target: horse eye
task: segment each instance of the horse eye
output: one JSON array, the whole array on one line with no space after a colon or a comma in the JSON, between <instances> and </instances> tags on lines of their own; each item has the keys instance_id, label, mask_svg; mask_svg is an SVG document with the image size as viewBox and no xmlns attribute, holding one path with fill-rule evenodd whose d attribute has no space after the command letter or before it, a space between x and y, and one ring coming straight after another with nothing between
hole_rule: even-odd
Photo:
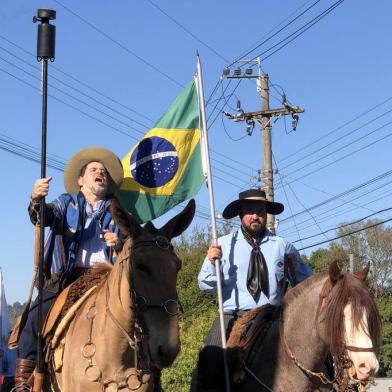
<instances>
[{"instance_id":1,"label":"horse eye","mask_svg":"<svg viewBox=\"0 0 392 392\"><path fill-rule=\"evenodd\" d=\"M140 271L147 274L150 274L150 270L145 264L139 263L141 264L136 264L136 268Z\"/></svg>"}]
</instances>

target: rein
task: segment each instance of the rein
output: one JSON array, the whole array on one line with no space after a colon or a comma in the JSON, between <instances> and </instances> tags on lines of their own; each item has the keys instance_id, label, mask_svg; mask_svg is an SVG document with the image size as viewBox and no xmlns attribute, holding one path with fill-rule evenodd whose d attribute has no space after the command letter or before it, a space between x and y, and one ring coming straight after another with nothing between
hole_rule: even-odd
<instances>
[{"instance_id":1,"label":"rein","mask_svg":"<svg viewBox=\"0 0 392 392\"><path fill-rule=\"evenodd\" d=\"M182 312L182 307L178 298L165 300L160 304L150 304L146 298L137 294L134 288L133 281L129 281L128 276L127 277L135 313L134 332L132 338L112 312L109 305L109 286L107 280L105 284L105 308L106 312L114 324L125 338L129 346L134 352L134 367L136 373L132 373L124 377L120 382L113 379L102 380L102 370L92 361L96 351L96 346L91 340L92 335L93 321L97 313L96 304L95 300L88 310L86 316L89 322L89 332L87 341L81 350L82 355L87 361L87 366L85 369L85 374L89 381L99 383L103 392L107 387L115 385L116 390L126 388L131 391L137 391L143 384L142 374L150 374L151 370L150 366L151 360L147 358L143 351L143 340L147 336L138 320L141 314L151 309L161 309L170 316L175 316ZM161 249L166 250L172 250L173 248L169 240L161 235L149 240L138 241L130 247L130 251L141 246L156 246ZM131 257L129 254L117 263L122 264ZM145 368L140 366L144 359L147 364Z\"/></svg>"}]
</instances>

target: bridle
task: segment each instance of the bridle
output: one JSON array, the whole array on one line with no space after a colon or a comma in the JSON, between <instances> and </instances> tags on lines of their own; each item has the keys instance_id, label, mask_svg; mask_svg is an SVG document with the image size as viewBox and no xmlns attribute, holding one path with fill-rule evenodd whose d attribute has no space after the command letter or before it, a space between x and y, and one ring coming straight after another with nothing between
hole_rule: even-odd
<instances>
[{"instance_id":1,"label":"bridle","mask_svg":"<svg viewBox=\"0 0 392 392\"><path fill-rule=\"evenodd\" d=\"M279 330L281 344L284 348L287 355L292 359L296 366L311 378L316 378L324 385L331 384L336 391L341 392L353 390L357 391L365 391L367 388L373 381L369 380L364 383L358 380L353 379L349 380L346 374L346 370L350 368L353 364L346 351L361 352L374 352L376 351L374 347L364 348L343 344L344 350L344 354L338 358L332 356L335 377L332 381L326 376L324 372L314 372L304 366L297 358L289 347L284 334L283 311L283 304L281 307ZM333 286L331 280L328 278L325 282L319 295L319 300L315 318L315 322L317 322L323 303L331 292Z\"/></svg>"},{"instance_id":2,"label":"bridle","mask_svg":"<svg viewBox=\"0 0 392 392\"><path fill-rule=\"evenodd\" d=\"M138 295L134 287L133 279L129 280L129 276L125 274L129 284L135 318L133 336L129 334L112 312L109 305L109 290L108 281L105 282L105 309L108 316L126 339L129 346L134 352L134 362L135 374L131 373L119 381L112 379L103 379L101 369L92 361L96 351L96 345L91 341L93 322L97 312L95 300L88 310L86 316L89 322L89 335L87 341L81 350L82 355L87 361L87 366L85 369L85 376L92 382L98 382L101 386L102 391L111 386L115 386L116 390L126 388L131 391L136 391L144 384L143 375L147 374L151 374L151 355L149 351L146 355L143 348L149 345L143 344L144 339L148 337L148 332L143 327L144 323L142 314L153 309L162 310L170 316L175 316L182 312L182 307L177 294L176 298L163 300L160 304L151 304L146 297ZM138 241L132 244L129 249L130 253L117 262L121 265L131 257L131 252L136 248L143 246L155 246L163 250L172 251L173 248L168 238L161 236L156 236L151 239Z\"/></svg>"},{"instance_id":3,"label":"bridle","mask_svg":"<svg viewBox=\"0 0 392 392\"><path fill-rule=\"evenodd\" d=\"M152 309L163 309L167 314L171 316L175 316L183 312L182 306L177 295L176 294L176 298L172 299L163 300L160 304L151 304L144 296L138 295L134 288L134 284L132 284L132 292L133 302L135 306L136 310L142 313ZM173 247L169 240L163 236L156 236L149 240L143 240L135 242L131 248L131 252L139 247L147 247L152 245L158 247L159 249L172 251Z\"/></svg>"},{"instance_id":4,"label":"bridle","mask_svg":"<svg viewBox=\"0 0 392 392\"><path fill-rule=\"evenodd\" d=\"M289 358L293 361L295 365L309 377L317 379L324 385L331 385L338 392L352 391L365 392L370 385L375 385L374 380L370 379L365 382L347 378L346 370L352 366L352 360L347 356L347 351L360 352L375 352L375 347L364 348L343 344L344 350L344 355L338 358L333 358L333 366L335 374L335 378L331 381L326 374L322 372L314 372L304 366L298 359L290 348L285 338L283 316L284 308L283 303L280 308L279 328L280 342ZM319 295L319 300L315 318L315 322L317 322L324 301L332 291L333 284L330 279L327 279L324 284ZM284 267L284 278L283 295L286 291L288 286L288 280L289 273L291 278L295 277L294 265L287 259L285 254ZM252 376L260 385L264 389L270 392L274 391L260 380L244 362L244 370Z\"/></svg>"}]
</instances>

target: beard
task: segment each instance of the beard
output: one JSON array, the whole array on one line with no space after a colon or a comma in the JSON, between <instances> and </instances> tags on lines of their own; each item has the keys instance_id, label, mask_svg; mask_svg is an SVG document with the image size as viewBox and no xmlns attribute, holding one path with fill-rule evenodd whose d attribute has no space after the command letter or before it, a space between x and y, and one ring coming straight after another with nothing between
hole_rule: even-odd
<instances>
[{"instance_id":1,"label":"beard","mask_svg":"<svg viewBox=\"0 0 392 392\"><path fill-rule=\"evenodd\" d=\"M265 229L265 225L263 225L259 222L253 222L249 225L247 225L243 223L242 224L245 230L254 238L259 238L264 236Z\"/></svg>"},{"instance_id":2,"label":"beard","mask_svg":"<svg viewBox=\"0 0 392 392\"><path fill-rule=\"evenodd\" d=\"M90 189L91 193L96 196L101 197L105 196L107 192L107 185L102 185L102 186L94 184L90 187Z\"/></svg>"}]
</instances>

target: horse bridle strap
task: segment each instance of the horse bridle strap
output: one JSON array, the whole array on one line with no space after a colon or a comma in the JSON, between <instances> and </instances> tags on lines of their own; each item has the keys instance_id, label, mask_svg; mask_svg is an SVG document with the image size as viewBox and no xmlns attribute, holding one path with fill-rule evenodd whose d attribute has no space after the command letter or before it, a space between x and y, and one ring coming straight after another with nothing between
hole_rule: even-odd
<instances>
[{"instance_id":1,"label":"horse bridle strap","mask_svg":"<svg viewBox=\"0 0 392 392\"><path fill-rule=\"evenodd\" d=\"M131 246L131 250L133 250L139 247L144 246L151 246L151 243L152 244L163 250L170 249L172 249L172 246L170 240L163 236L156 236L149 240L143 240L137 241Z\"/></svg>"},{"instance_id":2,"label":"horse bridle strap","mask_svg":"<svg viewBox=\"0 0 392 392\"><path fill-rule=\"evenodd\" d=\"M346 346L344 346L346 350L356 352L376 352L375 348L373 347L365 348L353 346L344 345Z\"/></svg>"},{"instance_id":3,"label":"horse bridle strap","mask_svg":"<svg viewBox=\"0 0 392 392\"><path fill-rule=\"evenodd\" d=\"M178 296L174 299L169 299L164 301L159 304L149 304L146 298L137 294L135 290L133 290L134 301L136 309L141 312L145 312L150 309L163 309L167 314L171 316L175 316L183 312L182 306L178 298ZM171 309L171 306L175 306L175 308Z\"/></svg>"},{"instance_id":4,"label":"horse bridle strap","mask_svg":"<svg viewBox=\"0 0 392 392\"><path fill-rule=\"evenodd\" d=\"M138 345L142 341L143 337L143 332L142 328L138 324L135 319L134 330L134 334L133 339L125 329L120 323L114 315L111 310L109 304L109 288L106 283L106 302L105 307L106 311L110 318L120 331L127 340L130 347L134 352L134 365L137 371L141 370L143 372L150 372L150 369L139 369L139 352L140 350ZM138 329L140 337L139 339L136 333Z\"/></svg>"}]
</instances>

